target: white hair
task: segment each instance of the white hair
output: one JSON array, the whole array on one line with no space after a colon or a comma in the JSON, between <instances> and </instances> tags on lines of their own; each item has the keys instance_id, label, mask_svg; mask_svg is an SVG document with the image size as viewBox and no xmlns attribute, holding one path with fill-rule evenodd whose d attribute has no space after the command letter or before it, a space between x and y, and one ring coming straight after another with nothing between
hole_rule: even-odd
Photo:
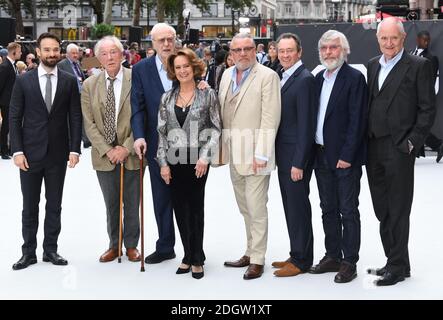
<instances>
[{"instance_id":1,"label":"white hair","mask_svg":"<svg viewBox=\"0 0 443 320\"><path fill-rule=\"evenodd\" d=\"M238 33L233 37L231 41L230 46L232 46L232 45L235 40L244 39L251 39L254 45L254 47L256 46L255 43L253 36L249 33Z\"/></svg>"},{"instance_id":2,"label":"white hair","mask_svg":"<svg viewBox=\"0 0 443 320\"><path fill-rule=\"evenodd\" d=\"M75 44L73 43L71 43L67 46L66 51L68 53L69 53L73 50L75 50L79 51L79 47Z\"/></svg>"},{"instance_id":3,"label":"white hair","mask_svg":"<svg viewBox=\"0 0 443 320\"><path fill-rule=\"evenodd\" d=\"M378 24L377 28L377 32L376 34L378 35L382 26L387 23L390 22L394 21L398 29L401 34L406 35L403 24L400 20L395 17L389 17L384 19Z\"/></svg>"},{"instance_id":4,"label":"white hair","mask_svg":"<svg viewBox=\"0 0 443 320\"><path fill-rule=\"evenodd\" d=\"M100 50L103 43L108 41L113 42L115 46L119 49L119 51L123 53L124 49L123 46L118 38L114 36L106 36L102 38L95 44L94 51L95 56L99 56Z\"/></svg>"},{"instance_id":5,"label":"white hair","mask_svg":"<svg viewBox=\"0 0 443 320\"><path fill-rule=\"evenodd\" d=\"M152 37L154 41L155 36L159 31L163 29L167 29L170 31L176 36L176 32L174 28L168 24L166 23L158 23L156 24L155 24L150 33L151 35L151 39Z\"/></svg>"},{"instance_id":6,"label":"white hair","mask_svg":"<svg viewBox=\"0 0 443 320\"><path fill-rule=\"evenodd\" d=\"M327 42L334 41L332 40L339 39L341 47L343 48L347 56L348 55L350 54L350 46L348 41L346 37L343 33L336 30L327 30L321 37L318 42L318 50L320 51L321 46Z\"/></svg>"}]
</instances>

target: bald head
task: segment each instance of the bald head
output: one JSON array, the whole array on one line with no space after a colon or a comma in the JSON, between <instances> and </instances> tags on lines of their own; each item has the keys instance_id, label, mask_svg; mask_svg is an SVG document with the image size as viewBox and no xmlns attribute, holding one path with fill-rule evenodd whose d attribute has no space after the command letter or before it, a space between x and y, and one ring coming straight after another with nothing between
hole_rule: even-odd
<instances>
[{"instance_id":1,"label":"bald head","mask_svg":"<svg viewBox=\"0 0 443 320\"><path fill-rule=\"evenodd\" d=\"M380 49L384 56L386 61L390 60L403 50L406 34L403 25L401 21L394 17L384 19L378 26L377 31L377 38L380 48Z\"/></svg>"}]
</instances>

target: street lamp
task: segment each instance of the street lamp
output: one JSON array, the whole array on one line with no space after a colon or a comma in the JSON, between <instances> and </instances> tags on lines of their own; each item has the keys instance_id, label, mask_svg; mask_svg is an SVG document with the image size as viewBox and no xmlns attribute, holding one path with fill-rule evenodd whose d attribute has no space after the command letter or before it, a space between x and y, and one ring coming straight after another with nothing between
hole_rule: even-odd
<instances>
[{"instance_id":1,"label":"street lamp","mask_svg":"<svg viewBox=\"0 0 443 320\"><path fill-rule=\"evenodd\" d=\"M182 15L184 19L185 28L184 39L184 43L182 44L188 44L189 40L190 30L190 25L189 20L191 12L191 10L187 8L185 8L182 13Z\"/></svg>"}]
</instances>

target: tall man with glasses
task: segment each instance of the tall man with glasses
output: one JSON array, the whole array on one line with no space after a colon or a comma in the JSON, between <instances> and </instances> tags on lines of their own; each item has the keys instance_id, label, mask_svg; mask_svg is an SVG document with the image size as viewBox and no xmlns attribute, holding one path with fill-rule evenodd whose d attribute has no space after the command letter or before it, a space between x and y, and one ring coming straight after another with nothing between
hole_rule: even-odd
<instances>
[{"instance_id":1,"label":"tall man with glasses","mask_svg":"<svg viewBox=\"0 0 443 320\"><path fill-rule=\"evenodd\" d=\"M349 66L346 61L350 51L349 42L343 33L335 30L329 30L323 34L318 43L320 61L326 69L316 74L316 86L320 96L315 137L315 172L319 194L325 240L326 253L319 263L310 270L311 273L318 274L328 272L336 273L334 280L337 284L351 282L357 275L357 269L356 265L359 259L360 239L360 215L358 209L362 166L365 162L366 148L367 104L367 87L365 79L361 72Z\"/></svg>"},{"instance_id":2,"label":"tall man with glasses","mask_svg":"<svg viewBox=\"0 0 443 320\"><path fill-rule=\"evenodd\" d=\"M151 35L156 55L142 60L133 66L132 73L131 105L132 111L131 123L134 140L134 149L141 160L144 155L147 159L150 177L154 209L158 230L158 238L155 251L145 258L146 263L151 264L159 263L165 260L175 258L174 246L175 238L170 188L163 180L160 175L160 168L155 160L158 143L157 123L158 119L158 110L162 94L171 89L173 84L167 77L166 66L168 57L175 52L176 31L166 23L157 23L151 31Z\"/></svg>"},{"instance_id":3,"label":"tall man with glasses","mask_svg":"<svg viewBox=\"0 0 443 320\"><path fill-rule=\"evenodd\" d=\"M226 261L224 266L233 267L244 267L249 266L243 277L247 280L260 277L264 271L265 256L267 245L267 235L268 221L267 204L270 173L275 167L274 142L280 119L281 105L279 76L274 71L258 63L255 54L255 43L250 34L238 34L232 39L231 48L235 65L224 72L220 85L219 96L223 126L223 139L227 144L227 153L230 158L230 172L238 207L245 221L247 244L245 253L238 261Z\"/></svg>"}]
</instances>

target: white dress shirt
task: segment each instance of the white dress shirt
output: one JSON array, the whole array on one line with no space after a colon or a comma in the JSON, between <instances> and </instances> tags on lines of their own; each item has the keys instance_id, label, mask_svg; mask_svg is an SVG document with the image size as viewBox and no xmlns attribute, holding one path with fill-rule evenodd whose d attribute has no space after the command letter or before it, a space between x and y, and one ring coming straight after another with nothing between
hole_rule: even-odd
<instances>
[{"instance_id":1,"label":"white dress shirt","mask_svg":"<svg viewBox=\"0 0 443 320\"><path fill-rule=\"evenodd\" d=\"M397 55L388 61L386 61L386 59L384 55L380 56L379 62L380 66L381 66L378 78L378 86L379 90L381 89L383 84L390 72L395 66L401 58L403 54L404 50L403 48Z\"/></svg>"},{"instance_id":2,"label":"white dress shirt","mask_svg":"<svg viewBox=\"0 0 443 320\"><path fill-rule=\"evenodd\" d=\"M37 72L38 70L38 75L40 90L42 94L43 100L45 99L45 94L47 79L46 74L49 74L48 73L43 67L41 63L38 67ZM52 88L51 105L53 102L55 97L57 86L57 84L58 70L56 65L49 73L53 75L49 78L51 79Z\"/></svg>"},{"instance_id":3,"label":"white dress shirt","mask_svg":"<svg viewBox=\"0 0 443 320\"><path fill-rule=\"evenodd\" d=\"M341 66L331 73L327 69L323 74L324 79L321 91L320 98L318 115L317 120L317 124L315 138L316 143L320 145L324 145L323 129L325 117L329 101L335 82L338 73L341 68Z\"/></svg>"},{"instance_id":4,"label":"white dress shirt","mask_svg":"<svg viewBox=\"0 0 443 320\"><path fill-rule=\"evenodd\" d=\"M120 67L120 69L113 83L114 94L115 98L115 116L116 128L117 126L119 109L120 103L121 95L123 80L123 67ZM107 91L110 84L110 80L108 78L110 77L106 71L105 69L106 87Z\"/></svg>"},{"instance_id":5,"label":"white dress shirt","mask_svg":"<svg viewBox=\"0 0 443 320\"><path fill-rule=\"evenodd\" d=\"M163 87L165 91L166 92L172 89L172 82L167 76L167 71L158 55L156 55L155 58L157 68Z\"/></svg>"}]
</instances>

